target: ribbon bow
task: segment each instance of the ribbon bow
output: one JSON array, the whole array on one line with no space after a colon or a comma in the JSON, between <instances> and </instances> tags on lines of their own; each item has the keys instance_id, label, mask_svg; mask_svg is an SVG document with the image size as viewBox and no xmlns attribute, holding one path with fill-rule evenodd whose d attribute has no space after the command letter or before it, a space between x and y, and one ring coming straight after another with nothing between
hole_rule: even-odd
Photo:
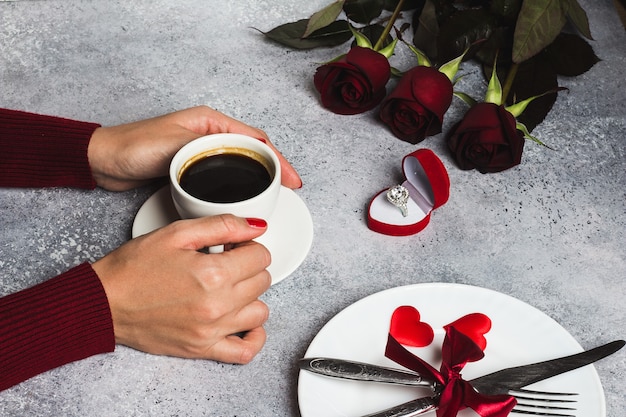
<instances>
[{"instance_id":1,"label":"ribbon bow","mask_svg":"<svg viewBox=\"0 0 626 417\"><path fill-rule=\"evenodd\" d=\"M455 417L460 410L469 407L483 417L506 417L517 403L514 397L507 395L484 395L479 393L472 387L471 383L462 379L461 372L466 363L481 360L484 356L484 352L472 339L459 331L453 326L445 326L446 334L442 347L442 364L439 372L426 362L409 351L396 340L393 336L389 333L385 356L397 363L420 374L426 379L430 379L437 382L443 386L436 415L440 417Z\"/></svg>"}]
</instances>

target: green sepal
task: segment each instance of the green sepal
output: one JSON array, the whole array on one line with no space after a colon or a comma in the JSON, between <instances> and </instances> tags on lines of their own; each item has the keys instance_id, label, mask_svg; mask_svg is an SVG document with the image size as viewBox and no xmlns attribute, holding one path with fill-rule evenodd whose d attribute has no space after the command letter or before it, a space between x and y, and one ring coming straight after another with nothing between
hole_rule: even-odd
<instances>
[{"instance_id":1,"label":"green sepal","mask_svg":"<svg viewBox=\"0 0 626 417\"><path fill-rule=\"evenodd\" d=\"M401 78L404 74L404 72L400 70L399 69L392 66L391 69L391 75L394 77Z\"/></svg>"},{"instance_id":2,"label":"green sepal","mask_svg":"<svg viewBox=\"0 0 626 417\"><path fill-rule=\"evenodd\" d=\"M471 107L473 107L477 102L476 100L467 94L462 92L453 92L453 95L459 98Z\"/></svg>"},{"instance_id":3,"label":"green sepal","mask_svg":"<svg viewBox=\"0 0 626 417\"><path fill-rule=\"evenodd\" d=\"M396 43L397 45L398 40L394 39L393 41L383 48L377 51L380 53L388 59L394 54Z\"/></svg>"},{"instance_id":4,"label":"green sepal","mask_svg":"<svg viewBox=\"0 0 626 417\"><path fill-rule=\"evenodd\" d=\"M533 96L524 100L506 107L505 106L506 110L513 114L516 118L521 115L526 108L532 101L545 95L558 92L558 91L567 90L567 89L563 87L559 87L535 96Z\"/></svg>"},{"instance_id":5,"label":"green sepal","mask_svg":"<svg viewBox=\"0 0 626 417\"><path fill-rule=\"evenodd\" d=\"M423 66L429 67L433 65L431 63L430 61L426 55L420 50L414 46L405 42L405 43L414 54L417 58L418 62L418 65Z\"/></svg>"},{"instance_id":6,"label":"green sepal","mask_svg":"<svg viewBox=\"0 0 626 417\"><path fill-rule=\"evenodd\" d=\"M544 94L540 95L534 96L514 104L506 107L504 108L508 111L515 117L519 117L530 103L531 102L535 99L543 95Z\"/></svg>"},{"instance_id":7,"label":"green sepal","mask_svg":"<svg viewBox=\"0 0 626 417\"><path fill-rule=\"evenodd\" d=\"M452 81L453 86L454 86L461 80L466 76L464 75L462 75L458 77L453 80Z\"/></svg>"},{"instance_id":8,"label":"green sepal","mask_svg":"<svg viewBox=\"0 0 626 417\"><path fill-rule=\"evenodd\" d=\"M439 71L446 75L451 81L453 81L459 69L461 63L464 57L468 50L467 48L460 56L442 65L439 69Z\"/></svg>"},{"instance_id":9,"label":"green sepal","mask_svg":"<svg viewBox=\"0 0 626 417\"><path fill-rule=\"evenodd\" d=\"M332 59L318 64L319 65L324 65L336 62L338 61L347 55L348 54L344 53Z\"/></svg>"},{"instance_id":10,"label":"green sepal","mask_svg":"<svg viewBox=\"0 0 626 417\"><path fill-rule=\"evenodd\" d=\"M356 30L350 25L350 30L354 36L357 46L370 49L373 49L373 46L370 40L364 35L358 31Z\"/></svg>"},{"instance_id":11,"label":"green sepal","mask_svg":"<svg viewBox=\"0 0 626 417\"><path fill-rule=\"evenodd\" d=\"M518 121L516 121L516 129L519 130L523 133L524 137L525 138L533 141L549 149L554 150L554 149L544 143L537 138L531 135L530 134L528 130L524 124Z\"/></svg>"},{"instance_id":12,"label":"green sepal","mask_svg":"<svg viewBox=\"0 0 626 417\"><path fill-rule=\"evenodd\" d=\"M488 86L485 98L485 102L495 104L499 106L503 103L503 92L502 87L497 75L496 66L494 61L494 65L491 77Z\"/></svg>"}]
</instances>

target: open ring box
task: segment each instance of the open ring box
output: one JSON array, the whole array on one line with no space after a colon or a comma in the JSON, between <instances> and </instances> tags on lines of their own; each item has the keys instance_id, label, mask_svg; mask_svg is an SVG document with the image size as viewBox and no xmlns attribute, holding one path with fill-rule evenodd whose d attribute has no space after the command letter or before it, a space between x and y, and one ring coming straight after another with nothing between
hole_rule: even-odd
<instances>
[{"instance_id":1,"label":"open ring box","mask_svg":"<svg viewBox=\"0 0 626 417\"><path fill-rule=\"evenodd\" d=\"M371 200L368 211L368 227L372 230L383 234L395 236L406 236L418 233L428 225L432 211L446 203L449 197L450 181L445 167L440 159L430 149L419 149L405 156L402 162L402 167L406 180L401 184L409 190L409 198L407 204L408 213L405 218L400 209L387 200L387 189L381 191Z\"/></svg>"}]
</instances>

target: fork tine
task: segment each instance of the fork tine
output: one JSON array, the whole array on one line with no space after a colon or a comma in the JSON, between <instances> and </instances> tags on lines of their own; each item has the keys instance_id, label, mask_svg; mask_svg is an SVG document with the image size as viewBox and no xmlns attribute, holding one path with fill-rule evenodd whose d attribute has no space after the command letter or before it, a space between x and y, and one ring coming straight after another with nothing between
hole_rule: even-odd
<instances>
[{"instance_id":1,"label":"fork tine","mask_svg":"<svg viewBox=\"0 0 626 417\"><path fill-rule=\"evenodd\" d=\"M534 409L537 410L576 410L575 408L569 407L559 406L543 405L526 403L522 402L517 402L517 406Z\"/></svg>"},{"instance_id":2,"label":"fork tine","mask_svg":"<svg viewBox=\"0 0 626 417\"><path fill-rule=\"evenodd\" d=\"M566 414L547 412L539 412L535 411L521 410L515 408L511 410L511 413L515 413L520 414L537 416L556 417L576 417L575 415L571 414Z\"/></svg>"},{"instance_id":3,"label":"fork tine","mask_svg":"<svg viewBox=\"0 0 626 417\"><path fill-rule=\"evenodd\" d=\"M523 395L516 394L512 393L512 394L516 399L521 400L539 401L549 403L574 403L578 401L574 399L551 398L539 397L538 397ZM571 395L577 395L575 394L568 394Z\"/></svg>"},{"instance_id":4,"label":"fork tine","mask_svg":"<svg viewBox=\"0 0 626 417\"><path fill-rule=\"evenodd\" d=\"M523 414L528 415L538 416L561 417L577 417L572 414L565 414L566 412L575 410L574 408L564 407L549 406L535 405L522 403L518 403L512 410L511 413Z\"/></svg>"},{"instance_id":5,"label":"fork tine","mask_svg":"<svg viewBox=\"0 0 626 417\"><path fill-rule=\"evenodd\" d=\"M520 392L518 393L546 396L577 396L578 394L579 393L561 392L552 392L544 391L532 390L521 388L519 389L510 390L511 393Z\"/></svg>"},{"instance_id":6,"label":"fork tine","mask_svg":"<svg viewBox=\"0 0 626 417\"><path fill-rule=\"evenodd\" d=\"M569 405L578 401L573 396L579 395L575 393L568 393L548 392L523 389L519 389L508 392L518 400L517 405L513 408L512 413L539 416L562 417L576 417L572 414L564 414L570 411L576 410Z\"/></svg>"}]
</instances>

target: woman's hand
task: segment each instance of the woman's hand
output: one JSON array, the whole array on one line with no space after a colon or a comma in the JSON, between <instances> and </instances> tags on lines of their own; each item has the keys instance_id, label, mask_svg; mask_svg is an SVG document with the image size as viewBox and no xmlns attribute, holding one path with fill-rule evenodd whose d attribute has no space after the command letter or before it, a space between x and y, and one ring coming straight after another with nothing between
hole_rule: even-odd
<instances>
[{"instance_id":1,"label":"woman's hand","mask_svg":"<svg viewBox=\"0 0 626 417\"><path fill-rule=\"evenodd\" d=\"M281 161L283 185L290 188L298 188L302 186L301 179L295 170L270 142L265 132L234 119L206 106L198 106L151 119L110 127L102 127L95 130L89 143L88 156L94 178L100 187L113 191L124 191L144 184L150 180L167 175L170 161L176 152L184 145L194 139L205 135L219 133L237 133L264 139L274 150Z\"/></svg>"},{"instance_id":2,"label":"woman's hand","mask_svg":"<svg viewBox=\"0 0 626 417\"><path fill-rule=\"evenodd\" d=\"M270 253L263 245L250 241L265 232L267 224L262 220L238 218L230 215L179 221L128 242L92 265L103 285L111 308L116 342L150 353L190 358L210 359L232 363L248 363L257 354L265 342L266 335L262 326L268 318L268 307L257 298L271 286L271 276L266 269L270 263ZM234 244L233 249L220 254L207 254L197 251L203 248L225 242ZM246 332L243 337L236 336L241 332Z\"/></svg>"}]
</instances>

